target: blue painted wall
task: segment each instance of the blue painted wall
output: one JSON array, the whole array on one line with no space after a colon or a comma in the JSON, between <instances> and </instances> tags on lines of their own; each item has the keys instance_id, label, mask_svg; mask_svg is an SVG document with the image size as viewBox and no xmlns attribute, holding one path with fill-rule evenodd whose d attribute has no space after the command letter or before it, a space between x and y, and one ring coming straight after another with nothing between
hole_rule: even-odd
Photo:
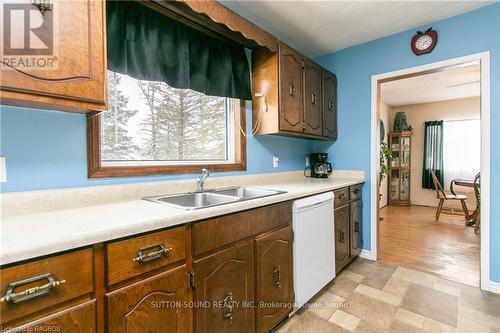
<instances>
[{"instance_id":1,"label":"blue painted wall","mask_svg":"<svg viewBox=\"0 0 500 333\"><path fill-rule=\"evenodd\" d=\"M1 192L23 191L108 184L127 183L164 180L169 179L194 178L192 174L169 176L122 178L91 180L87 178L86 127L86 119L84 115L60 112L1 106L0 117L0 155L6 156L8 181L0 185ZM305 156L311 152L313 143L309 140L290 138L262 136L249 137L247 139L247 172L214 173L215 176L250 173L258 173L297 170L302 170L305 166ZM250 133L251 119L251 108L248 102L247 115L247 133ZM272 155L278 155L280 159L280 165L277 169L272 167Z\"/></svg>"},{"instance_id":2,"label":"blue painted wall","mask_svg":"<svg viewBox=\"0 0 500 333\"><path fill-rule=\"evenodd\" d=\"M500 283L500 103L500 2L468 13L467 13L349 48L315 59L320 63L337 74L338 79L339 139L335 144L314 143L315 150L324 150L330 153L336 168L345 169L363 169L369 181L370 172L370 132L371 100L371 76L378 74L490 50L491 64L491 215L491 279ZM418 57L411 52L409 42L416 30L426 29L431 26L438 31L439 37L438 44L431 54ZM364 221L364 246L368 251L371 247L370 238L370 203L366 199L363 213ZM371 185L368 181L364 189L364 197L368 199Z\"/></svg>"}]
</instances>

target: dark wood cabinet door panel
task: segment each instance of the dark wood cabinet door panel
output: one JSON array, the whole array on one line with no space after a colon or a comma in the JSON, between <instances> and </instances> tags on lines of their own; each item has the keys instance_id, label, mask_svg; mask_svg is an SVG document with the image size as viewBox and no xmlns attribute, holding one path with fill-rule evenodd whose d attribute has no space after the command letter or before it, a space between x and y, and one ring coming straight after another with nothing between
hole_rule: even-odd
<instances>
[{"instance_id":1,"label":"dark wood cabinet door panel","mask_svg":"<svg viewBox=\"0 0 500 333\"><path fill-rule=\"evenodd\" d=\"M190 332L190 312L186 303L190 301L187 279L187 271L184 265L177 268L157 275L139 282L106 294L108 332L118 333L122 332L133 333L153 332L157 333Z\"/></svg>"},{"instance_id":2,"label":"dark wood cabinet door panel","mask_svg":"<svg viewBox=\"0 0 500 333\"><path fill-rule=\"evenodd\" d=\"M84 109L93 103L97 108L104 109L107 98L106 94L105 41L105 19L104 14L105 0L84 0L80 1L54 1L52 10L47 12L43 15L36 11L30 11L31 15L39 16L42 21L44 17L53 16L53 23L56 28L52 29L51 24L43 24L38 31L39 35L52 36L53 42L53 49L50 56L43 57L53 59L51 68L45 68L10 66L6 64L0 66L0 70L2 78L1 87L1 98L8 100L19 100L21 105L25 102L37 102L62 106L77 106L79 101ZM17 38L23 38L21 30Z\"/></svg>"},{"instance_id":3,"label":"dark wood cabinet door panel","mask_svg":"<svg viewBox=\"0 0 500 333\"><path fill-rule=\"evenodd\" d=\"M350 231L351 235L350 244L350 258L357 256L361 253L362 249L362 200L357 200L350 203Z\"/></svg>"},{"instance_id":4,"label":"dark wood cabinet door panel","mask_svg":"<svg viewBox=\"0 0 500 333\"><path fill-rule=\"evenodd\" d=\"M69 308L48 316L16 328L11 331L13 332L53 332L76 333L92 333L96 332L95 311L95 300L94 300Z\"/></svg>"},{"instance_id":5,"label":"dark wood cabinet door panel","mask_svg":"<svg viewBox=\"0 0 500 333\"><path fill-rule=\"evenodd\" d=\"M338 135L337 122L337 80L335 75L323 69L322 74L323 105L322 110L323 119L322 128L323 128L322 135L329 138L336 139Z\"/></svg>"},{"instance_id":6,"label":"dark wood cabinet door panel","mask_svg":"<svg viewBox=\"0 0 500 333\"><path fill-rule=\"evenodd\" d=\"M293 244L293 234L292 227L290 226L256 238L256 290L257 318L257 332L268 332L282 320L291 311L294 299L293 286L292 250Z\"/></svg>"},{"instance_id":7,"label":"dark wood cabinet door panel","mask_svg":"<svg viewBox=\"0 0 500 333\"><path fill-rule=\"evenodd\" d=\"M318 135L322 135L322 91L321 86L322 82L321 77L321 67L305 59L304 64L304 107L304 132L308 134Z\"/></svg>"},{"instance_id":8,"label":"dark wood cabinet door panel","mask_svg":"<svg viewBox=\"0 0 500 333\"><path fill-rule=\"evenodd\" d=\"M303 86L302 79L303 75L302 60L302 56L295 51L280 43L279 53L280 55L279 67L280 77L279 83L280 89L280 106L279 129L285 131L298 132L302 133L303 127Z\"/></svg>"},{"instance_id":9,"label":"dark wood cabinet door panel","mask_svg":"<svg viewBox=\"0 0 500 333\"><path fill-rule=\"evenodd\" d=\"M350 258L349 253L350 253L349 242L349 205L347 205L342 207L335 210L334 220L335 226L335 258L336 272L338 272L348 263Z\"/></svg>"},{"instance_id":10,"label":"dark wood cabinet door panel","mask_svg":"<svg viewBox=\"0 0 500 333\"><path fill-rule=\"evenodd\" d=\"M195 301L210 305L206 307L199 307L194 309L195 315L195 331L199 333L204 332L254 332L255 325L254 320L254 310L252 302L254 301L254 266L253 243L251 240L244 243L238 243L226 249L198 260L194 261L193 267L195 274Z\"/></svg>"}]
</instances>

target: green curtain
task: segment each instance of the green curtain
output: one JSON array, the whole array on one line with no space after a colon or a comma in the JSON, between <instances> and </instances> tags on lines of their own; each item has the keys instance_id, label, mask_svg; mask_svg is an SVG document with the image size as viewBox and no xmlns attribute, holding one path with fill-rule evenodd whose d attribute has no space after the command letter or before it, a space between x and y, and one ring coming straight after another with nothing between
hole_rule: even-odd
<instances>
[{"instance_id":1,"label":"green curtain","mask_svg":"<svg viewBox=\"0 0 500 333\"><path fill-rule=\"evenodd\" d=\"M128 75L136 79L154 81L162 81L175 88L191 89L207 95L251 100L250 72L248 59L243 46L230 44L216 38L209 36L178 21L161 14L135 1L107 1L106 6L107 30L107 48L108 68L112 71Z\"/></svg>"},{"instance_id":2,"label":"green curtain","mask_svg":"<svg viewBox=\"0 0 500 333\"><path fill-rule=\"evenodd\" d=\"M435 189L432 179L431 170L435 170L434 171L441 184L444 185L443 158L443 120L439 121L430 121L424 122L424 156L423 163L422 184L422 188L427 189Z\"/></svg>"}]
</instances>

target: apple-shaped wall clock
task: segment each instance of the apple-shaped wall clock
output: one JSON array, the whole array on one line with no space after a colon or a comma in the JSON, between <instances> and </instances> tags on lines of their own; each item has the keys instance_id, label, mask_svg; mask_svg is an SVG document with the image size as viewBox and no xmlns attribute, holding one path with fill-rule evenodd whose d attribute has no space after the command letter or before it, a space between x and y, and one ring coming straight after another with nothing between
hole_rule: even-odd
<instances>
[{"instance_id":1,"label":"apple-shaped wall clock","mask_svg":"<svg viewBox=\"0 0 500 333\"><path fill-rule=\"evenodd\" d=\"M412 38L411 43L411 47L414 54L418 56L424 54L432 52L437 43L437 38L438 36L436 31L430 28L424 32L418 31Z\"/></svg>"}]
</instances>

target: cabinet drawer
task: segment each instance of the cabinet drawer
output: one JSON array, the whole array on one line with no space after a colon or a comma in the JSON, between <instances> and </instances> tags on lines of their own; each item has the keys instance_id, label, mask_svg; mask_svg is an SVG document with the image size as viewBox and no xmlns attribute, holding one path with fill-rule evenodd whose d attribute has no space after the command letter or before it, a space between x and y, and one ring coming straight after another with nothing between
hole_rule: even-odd
<instances>
[{"instance_id":1,"label":"cabinet drawer","mask_svg":"<svg viewBox=\"0 0 500 333\"><path fill-rule=\"evenodd\" d=\"M185 226L175 228L147 235L110 243L106 245L107 261L107 279L109 285L128 279L153 270L185 259L186 253L185 236Z\"/></svg>"},{"instance_id":2,"label":"cabinet drawer","mask_svg":"<svg viewBox=\"0 0 500 333\"><path fill-rule=\"evenodd\" d=\"M95 311L95 300L93 300L61 311L43 318L37 320L16 328L9 332L52 332L75 333L92 333L96 332Z\"/></svg>"},{"instance_id":3,"label":"cabinet drawer","mask_svg":"<svg viewBox=\"0 0 500 333\"><path fill-rule=\"evenodd\" d=\"M360 184L356 185L350 186L350 191L349 197L350 195L350 201L352 201L360 199L362 196L362 188L363 184Z\"/></svg>"},{"instance_id":4,"label":"cabinet drawer","mask_svg":"<svg viewBox=\"0 0 500 333\"><path fill-rule=\"evenodd\" d=\"M281 226L290 225L292 220L292 203L289 201L229 215L193 224L192 230L193 234L194 254L198 255L221 247L249 237L269 231Z\"/></svg>"},{"instance_id":5,"label":"cabinet drawer","mask_svg":"<svg viewBox=\"0 0 500 333\"><path fill-rule=\"evenodd\" d=\"M335 209L336 209L348 203L349 201L349 189L350 188L346 187L334 191L334 197L335 195L334 201L334 205Z\"/></svg>"},{"instance_id":6,"label":"cabinet drawer","mask_svg":"<svg viewBox=\"0 0 500 333\"><path fill-rule=\"evenodd\" d=\"M1 305L1 322L4 324L52 306L75 298L93 292L94 288L93 279L93 253L91 248L55 256L0 270L1 286L1 296L5 297ZM41 286L45 288L27 296L15 295L32 288Z\"/></svg>"}]
</instances>

